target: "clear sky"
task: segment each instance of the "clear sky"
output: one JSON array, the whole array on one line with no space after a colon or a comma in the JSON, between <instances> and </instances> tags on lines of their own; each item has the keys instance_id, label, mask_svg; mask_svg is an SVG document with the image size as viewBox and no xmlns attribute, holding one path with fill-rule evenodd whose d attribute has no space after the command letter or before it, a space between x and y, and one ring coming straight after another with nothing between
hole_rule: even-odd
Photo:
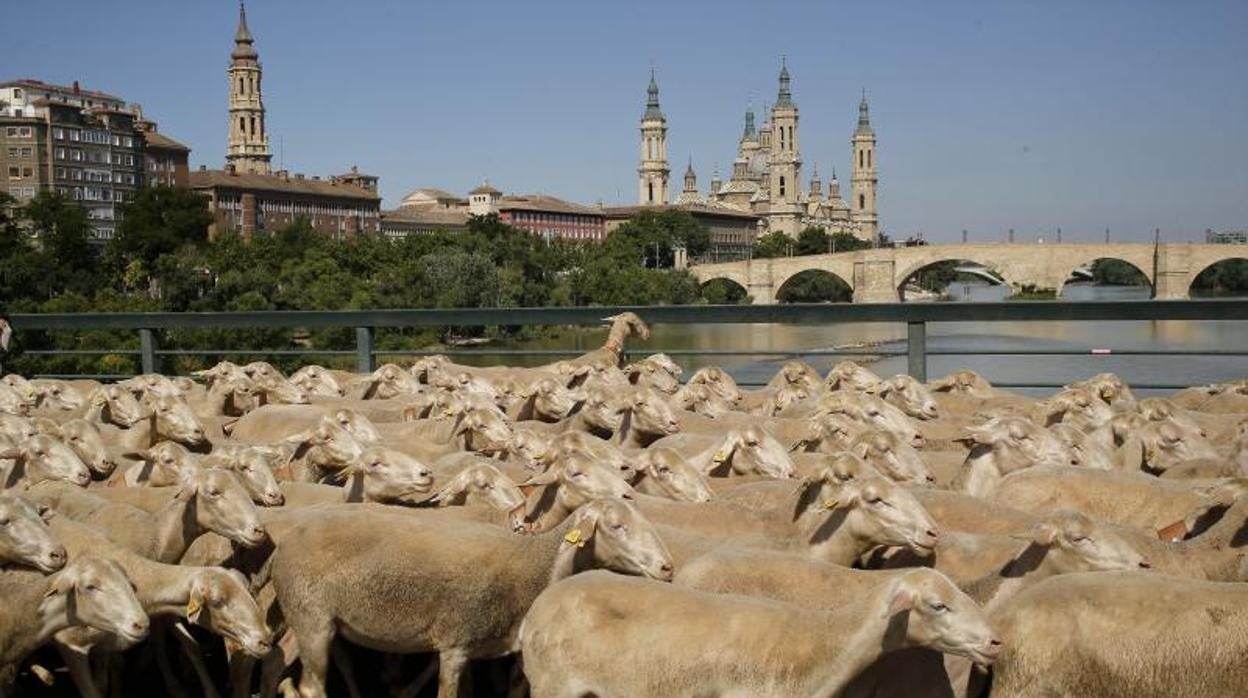
<instances>
[{"instance_id":1,"label":"clear sky","mask_svg":"<svg viewBox=\"0 0 1248 698\"><path fill-rule=\"evenodd\" d=\"M657 66L676 192L690 156L705 191L715 166L728 178L747 102L774 101L780 56L787 54L798 108L804 178L816 163L825 182L834 167L848 187L849 147L860 89L867 88L878 138L881 225L896 238L921 231L931 240L1002 239L1011 226L1022 240L1063 228L1064 240L1101 240L1107 226L1118 239L1149 239L1157 226L1167 239L1195 239L1206 229L1248 228L1248 1L1111 0L850 2L518 0L432 1L376 0L252 0L247 13L264 69L263 88L275 158L292 171L328 175L356 165L380 177L386 207L417 187L432 186L463 193L485 179L507 192L542 191L585 203L635 203L638 131L649 67ZM222 167L226 134L226 72L238 7L228 0L67 0L56 3L10 3L3 12L6 27L0 79L29 77L99 89L141 104L165 133L193 147L192 164Z\"/></svg>"}]
</instances>

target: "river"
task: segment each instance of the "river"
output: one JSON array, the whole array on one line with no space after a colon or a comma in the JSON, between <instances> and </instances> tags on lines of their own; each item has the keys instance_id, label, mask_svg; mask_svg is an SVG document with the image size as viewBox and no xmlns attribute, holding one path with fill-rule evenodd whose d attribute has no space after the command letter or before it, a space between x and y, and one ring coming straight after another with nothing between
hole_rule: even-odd
<instances>
[{"instance_id":1,"label":"river","mask_svg":"<svg viewBox=\"0 0 1248 698\"><path fill-rule=\"evenodd\" d=\"M928 325L928 350L1110 350L1111 354L1046 356L928 356L928 374L931 379L968 367L997 384L1068 383L1106 370L1116 373L1132 384L1190 385L1231 380L1248 376L1248 357L1113 355L1113 350L1163 350L1248 347L1248 323L1233 321L1139 321L1093 322L1048 321L1044 322L999 322L933 323ZM823 372L840 357L804 356L803 351L815 351L866 344L894 351L904 350L906 327L902 324L847 323L832 325L754 324L747 325L697 324L654 326L650 341L629 343L635 352L702 349L744 351L791 351ZM676 357L687 372L710 363L720 364L741 383L765 383L787 357L744 356ZM1069 284L1064 291L1065 300L1139 300L1148 298L1148 288ZM591 349L602 344L604 330L567 330L559 336L526 341L515 348ZM947 291L954 301L979 302L1004 299L1004 287L975 284L955 284ZM880 357L870 363L873 371L885 376L906 371L906 357ZM1026 393L1041 394L1051 391L1021 390ZM512 356L501 360L512 364Z\"/></svg>"}]
</instances>

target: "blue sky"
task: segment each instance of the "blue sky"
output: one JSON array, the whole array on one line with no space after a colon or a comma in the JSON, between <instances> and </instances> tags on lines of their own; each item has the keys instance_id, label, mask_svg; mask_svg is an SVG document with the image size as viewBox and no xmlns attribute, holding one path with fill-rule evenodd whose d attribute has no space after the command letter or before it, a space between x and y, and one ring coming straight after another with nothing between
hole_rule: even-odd
<instances>
[{"instance_id":1,"label":"blue sky","mask_svg":"<svg viewBox=\"0 0 1248 698\"><path fill-rule=\"evenodd\" d=\"M863 2L478 0L472 3L359 0L353 2L253 0L247 13L264 69L264 93L275 156L293 171L327 175L355 165L380 176L387 207L411 189L429 185L463 193L486 177L504 191L543 191L583 202L635 202L638 128L650 65L656 65L668 127L674 192L690 156L705 190L714 166L729 175L747 101L774 101L780 56L787 54L799 116L805 177L815 163L826 181L834 166L848 185L849 147L860 89L868 89L877 134L882 225L896 238L922 230L930 240L1001 239L1012 226L1020 239L1063 229L1064 240L1100 240L1107 226L1118 239L1148 239L1158 226L1166 239L1194 239L1204 229L1248 228L1248 1ZM193 147L192 163L221 167L225 144L226 69L238 8L231 1L131 0L121 3L69 0L50 8L40 3L16 3L3 11L8 27L56 26L56 40L39 31L8 31L0 78L30 77L100 89L141 104L163 131ZM74 21L48 24L50 11Z\"/></svg>"}]
</instances>

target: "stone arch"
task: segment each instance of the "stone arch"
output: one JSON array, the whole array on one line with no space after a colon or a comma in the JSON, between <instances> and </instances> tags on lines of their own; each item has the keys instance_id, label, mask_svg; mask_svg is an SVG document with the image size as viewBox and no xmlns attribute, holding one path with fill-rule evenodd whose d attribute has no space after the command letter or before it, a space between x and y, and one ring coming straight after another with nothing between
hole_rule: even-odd
<instances>
[{"instance_id":1,"label":"stone arch","mask_svg":"<svg viewBox=\"0 0 1248 698\"><path fill-rule=\"evenodd\" d=\"M1142 277L1149 291L1149 295L1152 296L1154 285L1153 272L1150 265L1146 264L1142 266L1137 262L1140 260L1132 260L1126 256L1109 254L1105 254L1082 262L1071 265L1060 285L1056 288L1059 297L1064 296L1065 287L1074 277L1075 271L1081 267L1090 266L1101 260L1110 260L1124 263L1129 266Z\"/></svg>"},{"instance_id":2,"label":"stone arch","mask_svg":"<svg viewBox=\"0 0 1248 698\"><path fill-rule=\"evenodd\" d=\"M1205 272L1215 273L1215 268L1228 263L1241 262L1243 266L1248 267L1248 252L1241 248L1238 254L1227 254L1211 260L1202 260L1204 266L1193 266L1193 272L1187 282L1187 295L1192 298L1193 287ZM1243 285L1227 295L1241 296L1248 295L1248 279L1244 279ZM1223 294L1206 294L1210 295L1225 295ZM1247 269L1244 274L1248 274Z\"/></svg>"},{"instance_id":3,"label":"stone arch","mask_svg":"<svg viewBox=\"0 0 1248 698\"><path fill-rule=\"evenodd\" d=\"M853 294L852 284L843 276L832 271L821 267L811 267L806 269L796 271L779 281L775 287L774 295L777 302L819 302L824 299L803 299L792 301L782 300L786 293L794 288L794 284L806 281L814 281L821 284L833 296L827 299L837 302L852 302Z\"/></svg>"},{"instance_id":4,"label":"stone arch","mask_svg":"<svg viewBox=\"0 0 1248 698\"><path fill-rule=\"evenodd\" d=\"M912 278L926 269L945 262L970 262L986 267L1001 277L1007 287L1015 288L1019 286L1009 273L1002 269L1002 265L989 256L977 254L971 250L960 250L963 254L933 254L925 255L909 261L902 265L899 259L899 266L894 278L898 299L904 300L904 293L903 289Z\"/></svg>"},{"instance_id":5,"label":"stone arch","mask_svg":"<svg viewBox=\"0 0 1248 698\"><path fill-rule=\"evenodd\" d=\"M740 302L745 302L749 297L749 290L748 286L740 281L732 275L718 275L704 280L700 280L699 284L704 296L709 285L719 282L729 285L737 292L732 295L739 294Z\"/></svg>"},{"instance_id":6,"label":"stone arch","mask_svg":"<svg viewBox=\"0 0 1248 698\"><path fill-rule=\"evenodd\" d=\"M811 256L788 258L781 260L771 260L780 263L772 266L772 286L777 298L780 291L790 280L799 275L811 271L819 271L827 273L841 281L853 291L853 261L843 261L839 263L829 263L829 258L841 255L811 255Z\"/></svg>"}]
</instances>

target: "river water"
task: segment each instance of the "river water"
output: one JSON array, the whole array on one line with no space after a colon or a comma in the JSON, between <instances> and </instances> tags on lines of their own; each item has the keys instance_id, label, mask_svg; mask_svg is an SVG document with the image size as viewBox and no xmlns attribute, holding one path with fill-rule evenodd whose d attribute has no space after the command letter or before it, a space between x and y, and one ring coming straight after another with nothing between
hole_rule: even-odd
<instances>
[{"instance_id":1,"label":"river water","mask_svg":"<svg viewBox=\"0 0 1248 698\"><path fill-rule=\"evenodd\" d=\"M1038 356L1014 355L928 356L928 377L935 378L966 367L976 371L995 384L1063 384L1110 370L1134 385L1189 385L1230 380L1248 376L1248 357L1113 355L1114 350L1198 350L1248 347L1248 321L1156 321L1054 322L997 322L929 323L927 345L929 350L1077 350L1090 352L1084 355ZM788 357L749 355L674 358L688 371L710 364L720 364L741 383L765 383L787 358L803 358L822 372L844 357L812 356L802 352L867 345L890 351L905 350L905 324L846 323L833 325L753 324L747 325L699 324L654 326L648 342L630 341L630 349L640 354L663 350L792 351ZM1068 284L1063 296L1066 301L1148 299L1148 288ZM602 345L604 330L569 330L558 336L524 342L516 348L589 349ZM954 284L947 292L954 301L977 302L1003 300L1004 287L975 284ZM865 357L873 371L886 376L906 371L906 356ZM1024 394L1044 394L1052 390L1024 390ZM1091 350L1110 350L1110 354L1092 354ZM512 364L514 357L500 359Z\"/></svg>"}]
</instances>

